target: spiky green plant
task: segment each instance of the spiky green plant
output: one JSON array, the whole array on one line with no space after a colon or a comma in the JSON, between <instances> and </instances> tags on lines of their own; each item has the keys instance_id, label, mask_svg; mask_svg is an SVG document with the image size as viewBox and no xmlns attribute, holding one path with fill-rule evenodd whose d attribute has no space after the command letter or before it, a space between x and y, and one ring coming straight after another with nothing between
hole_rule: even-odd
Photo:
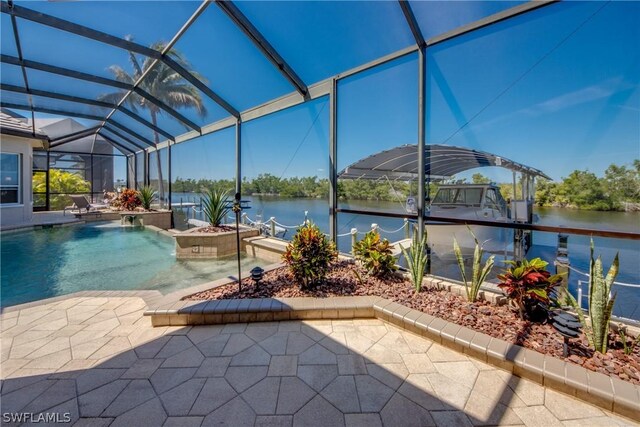
<instances>
[{"instance_id":1,"label":"spiky green plant","mask_svg":"<svg viewBox=\"0 0 640 427\"><path fill-rule=\"evenodd\" d=\"M219 191L212 187L205 189L202 194L202 207L204 216L207 222L208 222L213 226L219 226L223 221L229 211L229 200L228 191Z\"/></svg>"},{"instance_id":2,"label":"spiky green plant","mask_svg":"<svg viewBox=\"0 0 640 427\"><path fill-rule=\"evenodd\" d=\"M145 210L150 210L152 204L158 199L158 194L156 190L149 186L144 186L138 190L137 194L142 206Z\"/></svg>"},{"instance_id":3,"label":"spiky green plant","mask_svg":"<svg viewBox=\"0 0 640 427\"><path fill-rule=\"evenodd\" d=\"M616 298L616 294L612 294L611 290L614 282L619 270L619 254L617 253L609 270L605 278L601 257L594 260L594 242L591 238L590 249L589 290L589 314L590 324L587 324L584 314L578 303L573 296L567 293L570 301L576 310L583 327L585 333L591 346L597 351L603 354L607 352L608 344L609 327L613 308Z\"/></svg>"},{"instance_id":4,"label":"spiky green plant","mask_svg":"<svg viewBox=\"0 0 640 427\"><path fill-rule=\"evenodd\" d=\"M640 344L640 335L636 336L635 338L631 337L627 337L625 331L623 328L619 329L620 340L623 346L623 350L624 354L628 355L632 354L634 350L636 345ZM630 344L627 343L627 339L631 340Z\"/></svg>"},{"instance_id":5,"label":"spiky green plant","mask_svg":"<svg viewBox=\"0 0 640 427\"><path fill-rule=\"evenodd\" d=\"M408 252L401 244L400 247L408 264L408 268L411 275L411 279L416 292L420 292L422 288L422 284L425 272L427 269L429 261L428 252L427 237L426 233L420 238L418 238L418 233L414 233L411 246Z\"/></svg>"},{"instance_id":6,"label":"spiky green plant","mask_svg":"<svg viewBox=\"0 0 640 427\"><path fill-rule=\"evenodd\" d=\"M470 228L469 231L473 237L475 242L475 246L473 259L471 280L467 279L466 269L464 263L464 257L457 241L454 237L453 245L456 258L463 282L465 286L467 298L469 302L476 302L479 290L486 278L493 268L495 256L491 255L486 261L483 267L481 267L482 260L484 253L482 246Z\"/></svg>"}]
</instances>

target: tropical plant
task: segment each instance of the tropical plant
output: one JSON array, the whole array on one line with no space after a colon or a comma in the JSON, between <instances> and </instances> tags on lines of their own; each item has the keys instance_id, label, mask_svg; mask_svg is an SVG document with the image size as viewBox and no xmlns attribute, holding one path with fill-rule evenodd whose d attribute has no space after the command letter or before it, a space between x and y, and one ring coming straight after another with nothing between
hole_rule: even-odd
<instances>
[{"instance_id":1,"label":"tropical plant","mask_svg":"<svg viewBox=\"0 0 640 427\"><path fill-rule=\"evenodd\" d=\"M429 263L427 236L425 232L420 239L418 237L418 233L414 233L411 246L408 252L401 244L400 247L408 264L408 268L411 275L411 279L416 292L420 292L422 288L423 279Z\"/></svg>"},{"instance_id":2,"label":"tropical plant","mask_svg":"<svg viewBox=\"0 0 640 427\"><path fill-rule=\"evenodd\" d=\"M49 189L50 193L49 200L49 205L51 210L60 210L72 204L69 194L75 194L90 193L91 187L89 181L83 179L81 175L74 173L56 169L49 169ZM44 194L47 189L46 174L34 174L32 181L33 192Z\"/></svg>"},{"instance_id":3,"label":"tropical plant","mask_svg":"<svg viewBox=\"0 0 640 427\"><path fill-rule=\"evenodd\" d=\"M162 61L158 61L151 57L143 57L142 61L134 52L129 51L129 59L134 73L127 71L118 65L111 65L109 69L117 81L131 85L137 84L142 91L129 93L129 89L125 89L112 93L102 95L98 97L99 100L118 105L127 94L125 102L135 113L139 109L148 110L151 117L151 121L154 126L158 127L158 116L164 112L157 103L152 102L140 94L145 92L169 107L175 109L194 108L201 117L205 117L207 112L201 96L199 90L189 82L179 73ZM165 55L201 81L206 82L205 78L194 71L188 61L178 50L171 48ZM158 182L160 195L164 195L161 161L161 156L157 154ZM161 52L166 48L166 43L161 41L152 44L150 48L155 51ZM154 141L156 145L160 142L160 135L154 130ZM133 37L127 36L127 41L131 41ZM144 74L145 78L138 82Z\"/></svg>"},{"instance_id":4,"label":"tropical plant","mask_svg":"<svg viewBox=\"0 0 640 427\"><path fill-rule=\"evenodd\" d=\"M482 246L477 239L469 227L469 231L473 237L475 242L475 247L473 259L473 263L471 280L467 280L466 270L463 257L462 252L456 239L454 237L454 251L463 282L465 286L467 298L469 302L475 302L479 291L486 278L493 268L495 256L491 255L485 262L484 266L481 268L481 264L484 253Z\"/></svg>"},{"instance_id":5,"label":"tropical plant","mask_svg":"<svg viewBox=\"0 0 640 427\"><path fill-rule=\"evenodd\" d=\"M158 193L152 187L148 186L144 186L138 190L138 198L140 199L141 205L145 210L150 210L152 204L156 201L158 197Z\"/></svg>"},{"instance_id":6,"label":"tropical plant","mask_svg":"<svg viewBox=\"0 0 640 427\"><path fill-rule=\"evenodd\" d=\"M212 187L205 189L201 196L203 213L206 220L213 226L218 226L222 223L229 211L229 191L219 191Z\"/></svg>"},{"instance_id":7,"label":"tropical plant","mask_svg":"<svg viewBox=\"0 0 640 427\"><path fill-rule=\"evenodd\" d=\"M590 322L587 324L584 313L575 298L567 292L568 299L576 311L583 326L583 329L591 346L597 351L603 354L607 352L608 346L609 327L613 308L616 298L616 294L612 294L611 289L619 270L619 254L616 255L606 277L604 275L602 261L600 256L594 260L594 243L591 239L590 248L589 291L589 316Z\"/></svg>"},{"instance_id":8,"label":"tropical plant","mask_svg":"<svg viewBox=\"0 0 640 427\"><path fill-rule=\"evenodd\" d=\"M287 246L286 250L282 257L301 289L305 289L324 280L332 262L337 258L337 251L334 243L328 239L326 235L314 224L310 221L298 228L292 240Z\"/></svg>"},{"instance_id":9,"label":"tropical plant","mask_svg":"<svg viewBox=\"0 0 640 427\"><path fill-rule=\"evenodd\" d=\"M380 235L377 231L373 230L365 234L362 239L354 244L353 251L355 257L367 271L371 275L381 277L389 274L397 269L395 257L392 254L392 246L387 239L381 239Z\"/></svg>"},{"instance_id":10,"label":"tropical plant","mask_svg":"<svg viewBox=\"0 0 640 427\"><path fill-rule=\"evenodd\" d=\"M627 337L626 333L624 328L620 328L619 331L620 339L623 346L623 350L624 354L628 355L632 354L636 346L636 345L640 344L640 334L634 338L633 337ZM628 338L631 340L630 345L627 341Z\"/></svg>"},{"instance_id":11,"label":"tropical plant","mask_svg":"<svg viewBox=\"0 0 640 427\"><path fill-rule=\"evenodd\" d=\"M119 194L115 200L111 203L111 207L118 210L130 211L134 210L142 205L142 203L139 197L139 193L133 189L123 189Z\"/></svg>"},{"instance_id":12,"label":"tropical plant","mask_svg":"<svg viewBox=\"0 0 640 427\"><path fill-rule=\"evenodd\" d=\"M517 307L520 318L535 321L547 320L548 314L548 306L555 301L554 288L559 285L562 279L561 275L551 275L546 269L548 263L539 258L535 258L530 261L526 260L520 261L505 261L512 266L497 277L501 282L498 286L504 291L512 303Z\"/></svg>"}]
</instances>

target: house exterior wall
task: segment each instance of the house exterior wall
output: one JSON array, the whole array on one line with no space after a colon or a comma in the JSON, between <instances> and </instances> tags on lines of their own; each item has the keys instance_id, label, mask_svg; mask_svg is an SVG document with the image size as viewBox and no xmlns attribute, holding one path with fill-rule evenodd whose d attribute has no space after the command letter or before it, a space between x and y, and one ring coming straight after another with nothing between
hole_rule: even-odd
<instances>
[{"instance_id":1,"label":"house exterior wall","mask_svg":"<svg viewBox=\"0 0 640 427\"><path fill-rule=\"evenodd\" d=\"M32 188L32 143L37 140L6 135L0 136L0 152L17 154L21 154L20 174L21 178L20 187L20 199L18 203L6 204L0 204L0 226L15 225L31 221L33 213Z\"/></svg>"}]
</instances>

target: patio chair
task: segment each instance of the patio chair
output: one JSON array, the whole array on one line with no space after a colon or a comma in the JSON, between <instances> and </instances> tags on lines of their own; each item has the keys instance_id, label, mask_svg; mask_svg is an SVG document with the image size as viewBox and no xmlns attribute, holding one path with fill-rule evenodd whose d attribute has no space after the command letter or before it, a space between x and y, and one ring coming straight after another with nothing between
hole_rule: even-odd
<instances>
[{"instance_id":1,"label":"patio chair","mask_svg":"<svg viewBox=\"0 0 640 427\"><path fill-rule=\"evenodd\" d=\"M63 216L65 214L67 209L77 209L79 214L81 214L83 209L88 213L92 210L95 211L99 209L107 208L109 206L105 204L94 204L89 201L86 196L80 195L70 195L70 196L74 203L75 208L73 207L65 207L63 212Z\"/></svg>"}]
</instances>

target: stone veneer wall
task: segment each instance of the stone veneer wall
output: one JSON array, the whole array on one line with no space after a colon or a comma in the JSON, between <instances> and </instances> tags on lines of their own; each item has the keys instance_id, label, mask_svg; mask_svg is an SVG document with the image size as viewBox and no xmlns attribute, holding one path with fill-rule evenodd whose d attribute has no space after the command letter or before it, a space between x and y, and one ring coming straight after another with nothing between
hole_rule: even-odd
<instances>
[{"instance_id":1,"label":"stone veneer wall","mask_svg":"<svg viewBox=\"0 0 640 427\"><path fill-rule=\"evenodd\" d=\"M121 225L129 225L129 222L125 218L132 215L136 217L134 224L136 226L154 226L162 229L167 230L172 228L171 219L172 214L171 211L134 212L114 211L91 211L93 212L79 214L75 214L75 217L86 222L109 221L121 221Z\"/></svg>"},{"instance_id":2,"label":"stone veneer wall","mask_svg":"<svg viewBox=\"0 0 640 427\"><path fill-rule=\"evenodd\" d=\"M135 216L134 225L141 226L154 226L166 230L172 228L172 212L167 210L167 211L136 212L118 212L120 219L123 225L127 225L129 221L125 218L132 215Z\"/></svg>"},{"instance_id":3,"label":"stone veneer wall","mask_svg":"<svg viewBox=\"0 0 640 427\"><path fill-rule=\"evenodd\" d=\"M176 243L176 259L211 259L228 256L235 254L237 249L236 238L236 231L232 231L217 233L211 233L199 232L200 228L195 228L175 235ZM244 251L246 247L245 238L254 237L259 235L259 230L246 227L241 227L240 232L240 250Z\"/></svg>"}]
</instances>

